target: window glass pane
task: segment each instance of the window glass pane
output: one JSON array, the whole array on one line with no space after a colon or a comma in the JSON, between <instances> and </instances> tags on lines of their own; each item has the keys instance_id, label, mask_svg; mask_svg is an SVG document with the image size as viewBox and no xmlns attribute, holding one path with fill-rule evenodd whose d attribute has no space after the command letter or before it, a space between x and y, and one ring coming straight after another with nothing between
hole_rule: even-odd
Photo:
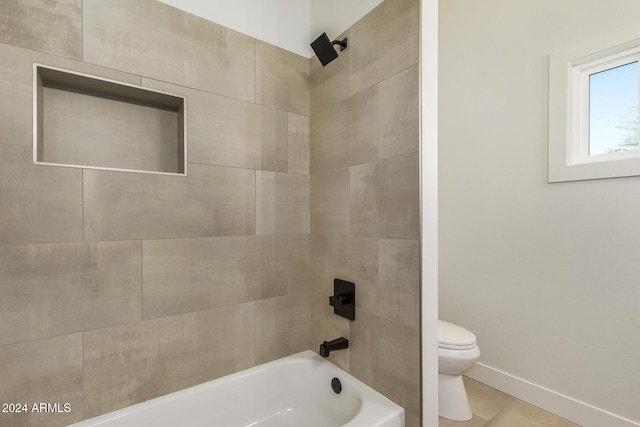
<instances>
[{"instance_id":1,"label":"window glass pane","mask_svg":"<svg viewBox=\"0 0 640 427\"><path fill-rule=\"evenodd\" d=\"M639 94L638 61L628 64L589 75L589 155L601 154L638 149L638 112Z\"/></svg>"}]
</instances>

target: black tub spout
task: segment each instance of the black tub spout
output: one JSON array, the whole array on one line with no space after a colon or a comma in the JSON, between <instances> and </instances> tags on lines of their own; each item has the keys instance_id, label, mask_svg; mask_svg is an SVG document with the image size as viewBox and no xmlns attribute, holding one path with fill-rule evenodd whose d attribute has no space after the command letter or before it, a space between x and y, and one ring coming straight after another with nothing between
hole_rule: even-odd
<instances>
[{"instance_id":1,"label":"black tub spout","mask_svg":"<svg viewBox=\"0 0 640 427\"><path fill-rule=\"evenodd\" d=\"M349 345L349 341L342 337L341 337L328 342L324 341L320 346L319 354L323 357L328 357L331 352L337 350L346 349Z\"/></svg>"}]
</instances>

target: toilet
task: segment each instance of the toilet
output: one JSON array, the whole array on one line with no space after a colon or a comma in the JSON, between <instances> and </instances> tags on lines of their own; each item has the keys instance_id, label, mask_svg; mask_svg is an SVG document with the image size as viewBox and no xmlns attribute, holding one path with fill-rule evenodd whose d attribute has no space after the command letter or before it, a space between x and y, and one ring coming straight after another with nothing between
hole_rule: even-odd
<instances>
[{"instance_id":1,"label":"toilet","mask_svg":"<svg viewBox=\"0 0 640 427\"><path fill-rule=\"evenodd\" d=\"M456 421L464 421L472 419L472 415L461 374L471 369L480 356L480 351L476 343L476 336L469 331L457 325L439 319L438 334L439 390L439 416Z\"/></svg>"}]
</instances>

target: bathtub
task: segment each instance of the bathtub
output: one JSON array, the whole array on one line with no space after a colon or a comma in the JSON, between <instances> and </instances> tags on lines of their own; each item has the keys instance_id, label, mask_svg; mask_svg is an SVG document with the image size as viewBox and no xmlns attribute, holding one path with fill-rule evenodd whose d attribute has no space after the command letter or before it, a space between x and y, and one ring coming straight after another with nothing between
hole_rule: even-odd
<instances>
[{"instance_id":1,"label":"bathtub","mask_svg":"<svg viewBox=\"0 0 640 427\"><path fill-rule=\"evenodd\" d=\"M166 427L290 427L404 427L404 409L347 373L311 351L302 352L180 391L160 397L77 423L72 427L138 427L143 426ZM341 392L337 395L332 388L332 378L338 378L341 384Z\"/></svg>"}]
</instances>

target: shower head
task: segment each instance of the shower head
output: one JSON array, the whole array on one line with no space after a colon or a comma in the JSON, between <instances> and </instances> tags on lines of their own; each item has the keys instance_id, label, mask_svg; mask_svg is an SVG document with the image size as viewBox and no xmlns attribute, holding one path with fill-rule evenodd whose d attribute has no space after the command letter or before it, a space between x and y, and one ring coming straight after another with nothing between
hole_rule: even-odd
<instances>
[{"instance_id":1,"label":"shower head","mask_svg":"<svg viewBox=\"0 0 640 427\"><path fill-rule=\"evenodd\" d=\"M338 54L332 45L336 44L340 46L340 52L347 48L347 39L330 41L326 33L324 33L311 43L311 46L322 65L325 66L332 61L338 57Z\"/></svg>"}]
</instances>

